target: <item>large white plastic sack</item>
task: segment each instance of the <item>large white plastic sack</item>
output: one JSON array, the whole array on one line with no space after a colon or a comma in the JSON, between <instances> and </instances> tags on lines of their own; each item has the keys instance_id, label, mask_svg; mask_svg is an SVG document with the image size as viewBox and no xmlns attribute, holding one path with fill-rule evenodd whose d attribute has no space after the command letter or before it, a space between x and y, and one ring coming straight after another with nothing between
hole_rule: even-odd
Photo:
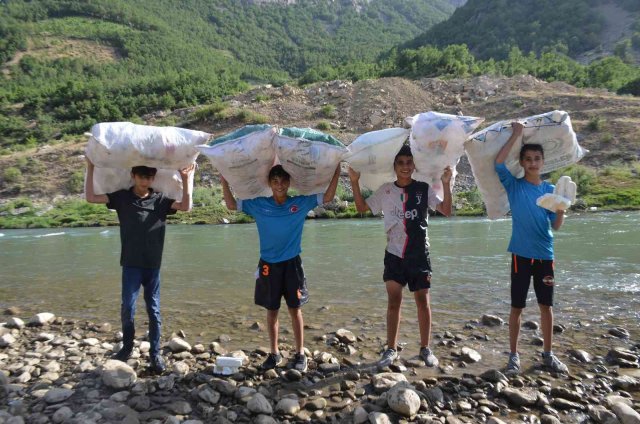
<instances>
[{"instance_id":1,"label":"large white plastic sack","mask_svg":"<svg viewBox=\"0 0 640 424\"><path fill-rule=\"evenodd\" d=\"M135 183L130 176L130 169L120 168L107 168L95 167L94 172L94 194L105 194L114 192L123 189L128 189ZM165 169L158 169L152 187L155 191L162 192L170 198L179 201L182 199L182 180L180 174L176 171ZM188 182L188 187L191 193L193 193L193 178L194 174L192 173Z\"/></svg>"},{"instance_id":2,"label":"large white plastic sack","mask_svg":"<svg viewBox=\"0 0 640 424\"><path fill-rule=\"evenodd\" d=\"M516 142L510 151L505 164L511 173L517 177L521 177L525 174L519 163L519 154L522 144L541 144L544 150L545 163L542 172L547 173L577 162L583 157L586 151L578 143L567 112L558 110L526 118L519 121L524 124L523 136ZM495 158L512 133L510 121L500 121L471 136L465 144L465 148L477 185L486 207L488 217L493 220L504 216L510 209L506 192L500 182L494 166Z\"/></svg>"},{"instance_id":3,"label":"large white plastic sack","mask_svg":"<svg viewBox=\"0 0 640 424\"><path fill-rule=\"evenodd\" d=\"M213 165L229 183L237 197L241 199L250 199L262 196L272 196L268 183L268 174L276 159L275 140L276 129L269 125L250 125L235 131L223 137L214 140L208 145L198 147L201 152L206 155Z\"/></svg>"},{"instance_id":4,"label":"large white plastic sack","mask_svg":"<svg viewBox=\"0 0 640 424\"><path fill-rule=\"evenodd\" d=\"M448 165L452 170L451 189L457 176L456 166L464 152L464 144L467 138L485 119L482 118L452 115L430 111L416 115L406 120L411 126L410 144L416 169L413 179L427 182L441 199L443 198L443 188L441 180L442 173Z\"/></svg>"},{"instance_id":5,"label":"large white plastic sack","mask_svg":"<svg viewBox=\"0 0 640 424\"><path fill-rule=\"evenodd\" d=\"M336 168L347 152L346 147L338 140L321 132L307 128L283 128L278 131L276 146L278 158L282 166L291 175L291 187L295 189L301 194L309 194L324 193L335 172Z\"/></svg>"},{"instance_id":6,"label":"large white plastic sack","mask_svg":"<svg viewBox=\"0 0 640 424\"><path fill-rule=\"evenodd\" d=\"M93 125L91 132L91 136L86 147L86 153L96 167L111 168L129 168L140 165L164 169L178 170L186 167L195 162L199 152L196 146L204 143L210 138L210 134L204 132L174 127L158 127L139 125L128 122L112 122Z\"/></svg>"},{"instance_id":7,"label":"large white plastic sack","mask_svg":"<svg viewBox=\"0 0 640 424\"><path fill-rule=\"evenodd\" d=\"M186 167L195 162L199 152L195 146L203 143L210 137L209 133L174 127L158 127L139 125L127 122L98 123L92 127L90 137L85 150L86 155L95 164L94 177L94 190L96 194L104 194L131 187L133 182L130 176L131 167L141 165L159 169L152 185L155 191L161 192L178 201L182 198L182 181L178 170ZM193 192L193 178L190 179L189 188Z\"/></svg>"},{"instance_id":8,"label":"large white plastic sack","mask_svg":"<svg viewBox=\"0 0 640 424\"><path fill-rule=\"evenodd\" d=\"M388 182L395 181L396 177L393 164L396 155L409 135L409 130L402 128L390 128L377 131L368 132L357 137L347 148L348 151L344 158L354 170L361 173L360 182L362 186L370 190L375 191L383 184Z\"/></svg>"}]
</instances>

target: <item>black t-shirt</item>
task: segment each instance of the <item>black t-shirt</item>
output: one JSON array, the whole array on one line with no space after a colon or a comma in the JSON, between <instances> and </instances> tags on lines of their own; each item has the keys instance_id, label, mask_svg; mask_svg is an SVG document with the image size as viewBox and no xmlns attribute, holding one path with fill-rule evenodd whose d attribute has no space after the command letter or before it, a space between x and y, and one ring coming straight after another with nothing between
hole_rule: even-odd
<instances>
[{"instance_id":1,"label":"black t-shirt","mask_svg":"<svg viewBox=\"0 0 640 424\"><path fill-rule=\"evenodd\" d=\"M161 193L150 190L149 196L141 198L134 194L132 187L128 190L121 190L107 194L109 201L106 206L117 211L120 224L121 252L120 266L127 266L145 268L160 268L163 249L167 215L173 214L177 211L170 208L174 201Z\"/></svg>"}]
</instances>

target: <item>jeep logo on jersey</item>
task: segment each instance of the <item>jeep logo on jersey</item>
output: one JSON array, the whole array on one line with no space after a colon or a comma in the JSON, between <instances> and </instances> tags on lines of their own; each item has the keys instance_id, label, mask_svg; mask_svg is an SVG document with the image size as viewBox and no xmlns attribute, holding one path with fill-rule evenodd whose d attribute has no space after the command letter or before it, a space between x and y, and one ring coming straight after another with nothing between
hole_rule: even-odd
<instances>
[{"instance_id":1,"label":"jeep logo on jersey","mask_svg":"<svg viewBox=\"0 0 640 424\"><path fill-rule=\"evenodd\" d=\"M289 210L290 210L291 213L296 213L299 209L299 207L295 204L291 206Z\"/></svg>"},{"instance_id":2,"label":"jeep logo on jersey","mask_svg":"<svg viewBox=\"0 0 640 424\"><path fill-rule=\"evenodd\" d=\"M401 219L407 219L412 220L418 218L418 210L416 209L409 210L405 211L395 208L393 212L393 216L394 215Z\"/></svg>"}]
</instances>

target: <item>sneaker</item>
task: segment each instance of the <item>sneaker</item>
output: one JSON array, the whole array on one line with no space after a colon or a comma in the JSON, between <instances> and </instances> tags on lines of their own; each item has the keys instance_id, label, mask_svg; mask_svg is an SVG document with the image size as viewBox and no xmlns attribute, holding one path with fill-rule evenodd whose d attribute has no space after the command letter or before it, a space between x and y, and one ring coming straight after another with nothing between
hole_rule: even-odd
<instances>
[{"instance_id":1,"label":"sneaker","mask_svg":"<svg viewBox=\"0 0 640 424\"><path fill-rule=\"evenodd\" d=\"M278 354L270 353L269 353L266 360L260 365L260 369L265 370L273 369L281 364L283 359L281 355L282 354L276 353Z\"/></svg>"},{"instance_id":2,"label":"sneaker","mask_svg":"<svg viewBox=\"0 0 640 424\"><path fill-rule=\"evenodd\" d=\"M166 369L166 365L164 360L161 355L154 355L151 359L149 368L152 373L159 374L163 373Z\"/></svg>"},{"instance_id":3,"label":"sneaker","mask_svg":"<svg viewBox=\"0 0 640 424\"><path fill-rule=\"evenodd\" d=\"M432 351L429 347L421 347L419 355L422 360L424 360L426 366L429 367L434 367L438 366L439 362L439 361L435 356Z\"/></svg>"},{"instance_id":4,"label":"sneaker","mask_svg":"<svg viewBox=\"0 0 640 424\"><path fill-rule=\"evenodd\" d=\"M553 372L557 373L561 373L568 374L568 367L563 363L552 353L551 353L547 355L544 354L542 355L543 359L543 363L546 368Z\"/></svg>"},{"instance_id":5,"label":"sneaker","mask_svg":"<svg viewBox=\"0 0 640 424\"><path fill-rule=\"evenodd\" d=\"M128 358L129 360L132 354L132 350L122 347L116 354L112 356L112 359L119 360L117 361L127 362Z\"/></svg>"},{"instance_id":6,"label":"sneaker","mask_svg":"<svg viewBox=\"0 0 640 424\"><path fill-rule=\"evenodd\" d=\"M305 372L307 370L308 364L307 358L305 354L303 353L296 353L294 357L294 364L293 368L301 372Z\"/></svg>"},{"instance_id":7,"label":"sneaker","mask_svg":"<svg viewBox=\"0 0 640 424\"><path fill-rule=\"evenodd\" d=\"M382 368L390 366L398 357L398 354L396 350L391 348L387 348L383 353L380 360L377 362L378 367Z\"/></svg>"},{"instance_id":8,"label":"sneaker","mask_svg":"<svg viewBox=\"0 0 640 424\"><path fill-rule=\"evenodd\" d=\"M521 369L519 355L516 353L510 353L508 362L505 371L507 374L514 375L519 374Z\"/></svg>"}]
</instances>

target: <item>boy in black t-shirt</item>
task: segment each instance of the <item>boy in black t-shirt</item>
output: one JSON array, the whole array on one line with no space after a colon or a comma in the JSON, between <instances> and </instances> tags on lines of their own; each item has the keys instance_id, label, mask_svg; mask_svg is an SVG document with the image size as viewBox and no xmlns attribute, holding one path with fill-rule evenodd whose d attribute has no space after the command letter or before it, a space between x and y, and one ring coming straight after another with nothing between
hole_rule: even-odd
<instances>
[{"instance_id":1,"label":"boy in black t-shirt","mask_svg":"<svg viewBox=\"0 0 640 424\"><path fill-rule=\"evenodd\" d=\"M121 250L120 263L122 267L122 293L121 316L123 336L123 346L114 358L125 362L132 354L135 333L134 318L137 298L141 287L144 287L144 297L149 319L150 367L153 372L160 373L167 369L160 353L160 335L161 319L159 306L160 296L160 271L167 215L174 214L177 210L190 211L191 197L188 181L195 168L195 164L180 170L184 194L179 202L151 189L157 169L144 166L134 166L130 172L135 184L130 189L99 195L95 194L93 184L94 165L87 157L87 175L85 189L86 200L91 203L104 203L108 208L117 210L120 226Z\"/></svg>"}]
</instances>

